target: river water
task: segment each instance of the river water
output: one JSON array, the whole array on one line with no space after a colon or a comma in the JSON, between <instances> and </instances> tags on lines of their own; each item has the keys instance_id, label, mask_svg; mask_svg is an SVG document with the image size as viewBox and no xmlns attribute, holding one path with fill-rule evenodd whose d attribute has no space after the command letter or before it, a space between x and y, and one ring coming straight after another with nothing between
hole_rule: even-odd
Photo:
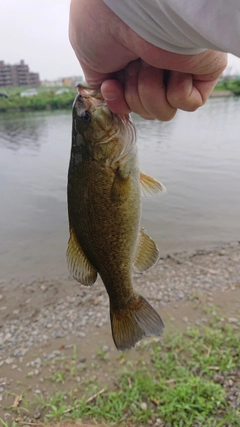
<instances>
[{"instance_id":1,"label":"river water","mask_svg":"<svg viewBox=\"0 0 240 427\"><path fill-rule=\"evenodd\" d=\"M166 196L153 198L148 197L143 200L143 208L142 221L143 225L158 244L162 255L179 251L206 248L226 242L240 240L240 99L228 98L211 98L204 107L193 113L179 112L171 122L166 123L145 121L134 117L138 132L138 141L141 169L164 183L168 191ZM68 236L68 230L66 196L66 182L71 139L71 112L38 112L34 113L0 114L0 192L1 196L0 209L0 265L1 279L5 281L11 279L26 280L35 277L49 278L68 274L65 258Z\"/></svg>"}]
</instances>

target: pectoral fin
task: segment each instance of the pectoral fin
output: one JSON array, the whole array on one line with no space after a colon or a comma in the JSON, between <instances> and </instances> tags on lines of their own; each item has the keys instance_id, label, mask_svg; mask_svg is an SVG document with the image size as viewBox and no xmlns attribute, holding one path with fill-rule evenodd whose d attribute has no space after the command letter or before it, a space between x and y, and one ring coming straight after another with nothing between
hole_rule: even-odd
<instances>
[{"instance_id":1,"label":"pectoral fin","mask_svg":"<svg viewBox=\"0 0 240 427\"><path fill-rule=\"evenodd\" d=\"M129 174L127 177L123 176L120 172L121 171L117 171L113 182L111 194L111 200L113 203L120 204L127 200L129 194L130 188L130 179Z\"/></svg>"},{"instance_id":2,"label":"pectoral fin","mask_svg":"<svg viewBox=\"0 0 240 427\"><path fill-rule=\"evenodd\" d=\"M156 195L160 193L161 193L161 195L165 194L167 192L165 186L161 183L155 179L141 172L140 175L140 181L142 189L144 194Z\"/></svg>"},{"instance_id":3,"label":"pectoral fin","mask_svg":"<svg viewBox=\"0 0 240 427\"><path fill-rule=\"evenodd\" d=\"M97 272L93 266L91 265L78 242L72 229L70 227L70 235L67 252L66 254L67 258L68 267L71 274L77 281L84 285L89 286L93 284L96 280L97 276Z\"/></svg>"},{"instance_id":4,"label":"pectoral fin","mask_svg":"<svg viewBox=\"0 0 240 427\"><path fill-rule=\"evenodd\" d=\"M153 240L146 234L143 228L140 231L136 255L133 264L133 268L138 272L142 272L147 270L154 265L157 261L159 257L159 251L157 246Z\"/></svg>"}]
</instances>

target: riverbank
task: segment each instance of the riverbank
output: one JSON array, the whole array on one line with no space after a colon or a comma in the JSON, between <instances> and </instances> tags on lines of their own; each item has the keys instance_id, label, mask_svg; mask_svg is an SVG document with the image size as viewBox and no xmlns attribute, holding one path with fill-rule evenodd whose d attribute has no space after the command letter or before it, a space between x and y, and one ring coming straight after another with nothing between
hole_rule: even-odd
<instances>
[{"instance_id":1,"label":"riverbank","mask_svg":"<svg viewBox=\"0 0 240 427\"><path fill-rule=\"evenodd\" d=\"M20 88L16 88L16 90L9 93L9 97L5 98L0 97L0 113L11 112L43 111L45 110L49 111L54 110L71 109L74 98L76 94L76 89L72 87L59 89L60 88L39 88L34 95L30 94L26 91Z\"/></svg>"},{"instance_id":2,"label":"riverbank","mask_svg":"<svg viewBox=\"0 0 240 427\"><path fill-rule=\"evenodd\" d=\"M91 373L91 367L102 358L103 364L98 374L98 381L101 386L107 381L110 388L114 381L114 369L119 370L121 357L114 347L111 336L109 320L108 299L105 289L100 281L91 288L82 287L70 277L48 281L36 281L29 283L0 283L1 302L0 317L0 418L24 420L24 411L17 410L21 403L13 396L25 396L29 402L35 397L63 390L67 393L75 388L77 383L86 381ZM231 243L210 251L201 250L190 254L180 253L164 257L148 272L134 277L135 288L160 312L166 326L167 334L170 330L183 329L191 325L203 325L206 321L206 309L213 305L228 324L235 326L240 340L240 243ZM69 371L72 360L79 371L74 380L72 376L62 372L63 366L58 360L63 355L70 360ZM37 406L33 406L27 420L44 420L44 412L36 411ZM136 350L131 350L123 360L130 362L140 357ZM235 405L239 404L239 394L235 393L232 401ZM105 353L108 353L108 363L104 363ZM240 377L234 387L239 389Z\"/></svg>"},{"instance_id":3,"label":"riverbank","mask_svg":"<svg viewBox=\"0 0 240 427\"><path fill-rule=\"evenodd\" d=\"M24 88L10 88L5 92L10 94L7 98L0 97L0 113L11 112L43 111L45 110L49 111L54 110L71 109L74 98L76 94L76 90L74 87L62 88L51 88L51 91L47 88L42 87L37 89L39 92L31 96L21 96L21 93L24 93ZM234 96L234 92L229 89L224 89L221 84L221 87L216 87L210 96L211 97L229 97Z\"/></svg>"},{"instance_id":4,"label":"riverbank","mask_svg":"<svg viewBox=\"0 0 240 427\"><path fill-rule=\"evenodd\" d=\"M225 97L223 98L230 97L234 96L233 92L232 92L229 90L215 90L211 93L210 97L214 98L218 97L217 98Z\"/></svg>"}]
</instances>

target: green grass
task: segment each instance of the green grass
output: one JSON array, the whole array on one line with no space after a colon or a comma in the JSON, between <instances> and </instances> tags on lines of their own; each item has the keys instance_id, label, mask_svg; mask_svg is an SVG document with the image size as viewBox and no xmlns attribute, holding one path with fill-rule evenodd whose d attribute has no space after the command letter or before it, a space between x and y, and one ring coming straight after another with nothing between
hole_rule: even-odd
<instances>
[{"instance_id":1,"label":"green grass","mask_svg":"<svg viewBox=\"0 0 240 427\"><path fill-rule=\"evenodd\" d=\"M8 422L1 419L0 420L1 424L2 422L2 427L16 427L18 426L17 422L13 421L13 423L9 424Z\"/></svg>"},{"instance_id":2,"label":"green grass","mask_svg":"<svg viewBox=\"0 0 240 427\"><path fill-rule=\"evenodd\" d=\"M165 334L164 339L143 343L138 347L136 360L126 362L127 355L120 354L119 359L113 366L105 360L103 353L99 350L96 355L98 366L93 365L88 373L87 379L77 381L74 389L67 391L65 389L59 390L59 384L65 380L66 375L59 371L58 366L51 379L56 382L56 391L50 395L37 396L34 402L28 402L28 407L24 406L24 411L31 412L31 405L38 408L45 416L40 420L58 421L62 420L93 419L111 424L117 424L121 422L129 426L149 425L149 419L153 423L159 418L164 421L166 427L240 427L240 411L232 407L229 402L226 388L216 380L216 375L220 375L227 381L234 378L235 371L239 370L240 350L240 334L238 326L230 325L215 314L206 312L209 321L207 327L189 327L183 332ZM116 363L120 366L124 365L115 377L114 383L106 378L106 383L100 386L98 380L98 372L107 372L111 374L117 371ZM71 369L72 363L78 360L75 346L72 356L63 362L69 364L68 375L76 375ZM11 427L5 421L4 427Z\"/></svg>"},{"instance_id":3,"label":"green grass","mask_svg":"<svg viewBox=\"0 0 240 427\"><path fill-rule=\"evenodd\" d=\"M214 382L216 371L226 375L238 366L240 351L239 335L232 327L218 327L201 329L191 327L183 334L170 335L166 337L163 344L157 343L152 344L143 351L150 351L151 357L149 362L140 361L141 366L133 366L123 371L119 378L116 391L110 390L96 397L94 404L86 403L87 395L79 400L74 400L70 417L77 418L91 417L116 422L126 421L136 424L147 424L150 419L162 418L169 426L183 427L202 426L206 427L221 426L223 419L227 417L233 426L240 426L240 414L235 413L226 405L226 392L222 386ZM48 416L52 418L54 413L49 412Z\"/></svg>"},{"instance_id":4,"label":"green grass","mask_svg":"<svg viewBox=\"0 0 240 427\"><path fill-rule=\"evenodd\" d=\"M9 98L0 98L0 112L15 111L20 111L51 110L63 109L67 108L71 108L74 98L76 94L76 89L72 87L68 88L69 92L57 95L55 92L57 88L37 88L39 94L29 97L21 97L20 93L24 91L27 88L22 87L20 88L8 88L5 92L9 94Z\"/></svg>"}]
</instances>

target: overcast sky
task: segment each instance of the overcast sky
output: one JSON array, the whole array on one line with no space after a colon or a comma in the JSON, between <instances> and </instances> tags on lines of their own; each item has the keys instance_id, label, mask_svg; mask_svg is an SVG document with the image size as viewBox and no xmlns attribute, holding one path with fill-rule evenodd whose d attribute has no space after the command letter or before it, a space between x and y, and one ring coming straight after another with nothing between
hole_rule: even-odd
<instances>
[{"instance_id":1,"label":"overcast sky","mask_svg":"<svg viewBox=\"0 0 240 427\"><path fill-rule=\"evenodd\" d=\"M7 63L18 63L22 58L29 66L31 71L35 72L39 72L41 80L47 79L51 80L66 76L80 75L82 72L77 60L68 40L68 24L69 6L70 0L2 0L0 3L0 60L4 60ZM230 55L229 60L229 69L231 73L240 72L240 59Z\"/></svg>"}]
</instances>

